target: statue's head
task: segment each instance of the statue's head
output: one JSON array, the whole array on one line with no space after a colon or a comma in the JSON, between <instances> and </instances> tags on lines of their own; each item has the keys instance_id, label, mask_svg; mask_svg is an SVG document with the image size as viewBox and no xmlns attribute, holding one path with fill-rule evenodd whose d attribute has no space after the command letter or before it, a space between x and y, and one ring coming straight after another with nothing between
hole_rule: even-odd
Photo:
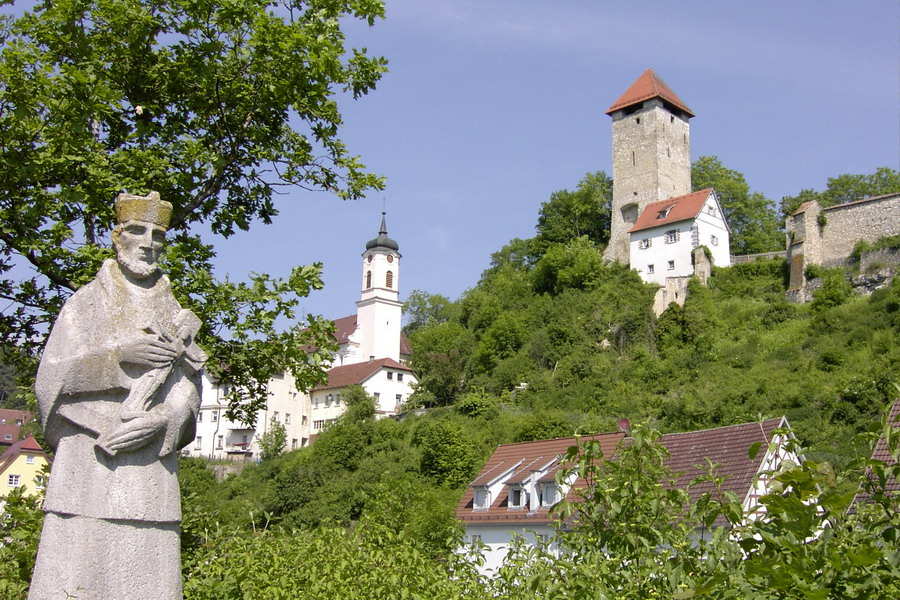
<instances>
[{"instance_id":1,"label":"statue's head","mask_svg":"<svg viewBox=\"0 0 900 600\"><path fill-rule=\"evenodd\" d=\"M146 197L120 193L115 202L115 211L117 224L112 233L112 241L117 254L117 260L120 266L127 275L138 280L147 279L157 271L157 262L164 246L166 231L169 225L172 211L172 204L161 200L157 192L152 192Z\"/></svg>"}]
</instances>

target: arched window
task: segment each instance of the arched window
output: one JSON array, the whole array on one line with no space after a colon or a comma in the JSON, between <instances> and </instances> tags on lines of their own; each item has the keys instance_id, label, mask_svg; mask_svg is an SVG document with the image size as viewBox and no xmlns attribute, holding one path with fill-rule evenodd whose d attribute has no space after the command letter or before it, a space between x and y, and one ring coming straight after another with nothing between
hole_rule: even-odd
<instances>
[{"instance_id":1,"label":"arched window","mask_svg":"<svg viewBox=\"0 0 900 600\"><path fill-rule=\"evenodd\" d=\"M366 276L366 287L367 289L372 287L372 273L371 271L367 271Z\"/></svg>"},{"instance_id":2,"label":"arched window","mask_svg":"<svg viewBox=\"0 0 900 600\"><path fill-rule=\"evenodd\" d=\"M392 288L393 282L393 275L392 271L387 271L386 274L386 287L388 288Z\"/></svg>"}]
</instances>

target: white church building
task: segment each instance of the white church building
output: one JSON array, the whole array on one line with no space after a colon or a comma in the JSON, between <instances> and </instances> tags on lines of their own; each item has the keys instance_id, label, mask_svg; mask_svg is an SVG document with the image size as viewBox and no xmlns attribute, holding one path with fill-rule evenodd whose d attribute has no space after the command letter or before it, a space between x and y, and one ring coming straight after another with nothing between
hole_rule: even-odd
<instances>
[{"instance_id":1,"label":"white church building","mask_svg":"<svg viewBox=\"0 0 900 600\"><path fill-rule=\"evenodd\" d=\"M333 355L327 382L305 393L298 390L289 372L275 377L268 382L269 397L266 408L258 412L254 426L225 419L228 388L215 382L206 374L203 379L202 400L194 443L185 448L187 455L215 459L254 460L259 457L259 437L267 431L273 420L283 425L287 433L286 450L301 448L308 445L346 410L344 398L350 385L361 385L369 395L376 399L376 414L380 417L397 414L412 392L417 381L411 369L405 364L411 353L408 341L401 329L402 303L399 298L399 245L387 235L386 220L383 212L378 236L367 243L362 258L361 292L356 314L335 319L337 350Z\"/></svg>"}]
</instances>

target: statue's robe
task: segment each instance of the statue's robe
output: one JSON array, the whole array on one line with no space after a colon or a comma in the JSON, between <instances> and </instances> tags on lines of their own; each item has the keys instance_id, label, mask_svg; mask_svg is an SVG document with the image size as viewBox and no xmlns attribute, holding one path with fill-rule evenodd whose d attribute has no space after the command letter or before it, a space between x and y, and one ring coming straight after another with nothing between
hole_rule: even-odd
<instances>
[{"instance_id":1,"label":"statue's robe","mask_svg":"<svg viewBox=\"0 0 900 600\"><path fill-rule=\"evenodd\" d=\"M110 455L97 445L98 438L122 423L122 404L134 384L149 370L121 362L120 345L143 330L174 333L181 307L172 294L167 278L159 272L151 277L152 286L144 288L128 283L115 260L107 260L94 280L73 294L63 307L49 337L37 375L36 392L46 440L56 450L43 508L47 512L28 600L63 599L69 594L83 600L181 600L179 523L181 514L177 469L177 451L193 440L200 401L200 375L203 353L192 343L176 363L150 402L148 410L162 416L166 425L144 446Z\"/></svg>"}]
</instances>

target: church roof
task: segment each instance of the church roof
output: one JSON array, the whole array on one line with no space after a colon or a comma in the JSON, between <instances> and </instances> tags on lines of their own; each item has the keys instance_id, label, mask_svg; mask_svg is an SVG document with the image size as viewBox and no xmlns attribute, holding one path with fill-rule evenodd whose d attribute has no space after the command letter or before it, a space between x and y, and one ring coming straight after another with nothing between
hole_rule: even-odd
<instances>
[{"instance_id":1,"label":"church roof","mask_svg":"<svg viewBox=\"0 0 900 600\"><path fill-rule=\"evenodd\" d=\"M648 204L629 231L631 233L695 218L701 211L709 195L714 191L711 187L706 189Z\"/></svg>"},{"instance_id":2,"label":"church roof","mask_svg":"<svg viewBox=\"0 0 900 600\"><path fill-rule=\"evenodd\" d=\"M609 116L614 112L642 102L649 99L657 97L673 105L691 117L695 116L692 112L658 75L651 69L647 69L619 98L606 112Z\"/></svg>"},{"instance_id":3,"label":"church roof","mask_svg":"<svg viewBox=\"0 0 900 600\"><path fill-rule=\"evenodd\" d=\"M378 236L366 243L366 249L368 250L376 248L384 248L395 251L399 251L399 247L398 243L387 235L386 221L384 212L382 212L382 219Z\"/></svg>"},{"instance_id":4,"label":"church roof","mask_svg":"<svg viewBox=\"0 0 900 600\"><path fill-rule=\"evenodd\" d=\"M313 391L319 391L340 388L362 383L383 368L412 372L411 368L390 358L383 358L366 362L336 367L328 371L328 383L316 387Z\"/></svg>"},{"instance_id":5,"label":"church roof","mask_svg":"<svg viewBox=\"0 0 900 600\"><path fill-rule=\"evenodd\" d=\"M348 316L332 320L335 324L335 340L339 345L348 343L350 337L356 330L358 326L357 315L353 314ZM400 356L412 355L412 350L406 333L401 330L400 337Z\"/></svg>"}]
</instances>

